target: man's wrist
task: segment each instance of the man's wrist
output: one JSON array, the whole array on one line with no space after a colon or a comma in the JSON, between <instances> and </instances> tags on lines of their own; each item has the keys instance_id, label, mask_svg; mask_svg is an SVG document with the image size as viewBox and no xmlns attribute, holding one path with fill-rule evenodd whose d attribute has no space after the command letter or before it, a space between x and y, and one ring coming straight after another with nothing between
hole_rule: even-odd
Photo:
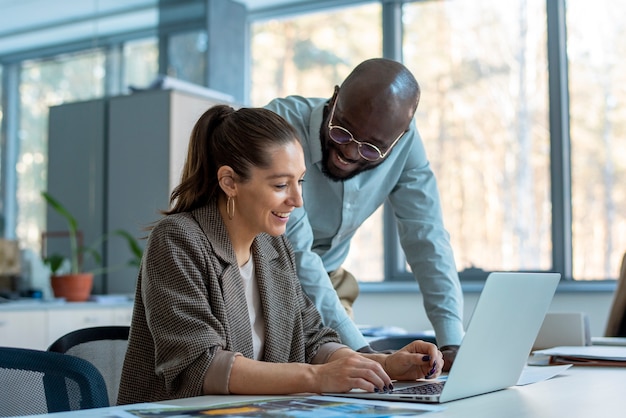
<instances>
[{"instance_id":1,"label":"man's wrist","mask_svg":"<svg viewBox=\"0 0 626 418\"><path fill-rule=\"evenodd\" d=\"M373 350L369 344L367 345L362 347L356 350L356 351L360 353L373 354L377 353L377 351Z\"/></svg>"},{"instance_id":2,"label":"man's wrist","mask_svg":"<svg viewBox=\"0 0 626 418\"><path fill-rule=\"evenodd\" d=\"M439 347L439 350L442 351L458 351L459 347L459 345L445 345L447 346L443 346Z\"/></svg>"}]
</instances>

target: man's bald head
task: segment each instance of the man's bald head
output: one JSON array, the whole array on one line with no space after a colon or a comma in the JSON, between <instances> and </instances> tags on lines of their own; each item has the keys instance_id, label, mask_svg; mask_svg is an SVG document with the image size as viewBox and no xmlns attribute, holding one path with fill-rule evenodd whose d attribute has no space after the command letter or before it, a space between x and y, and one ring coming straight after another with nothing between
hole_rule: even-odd
<instances>
[{"instance_id":1,"label":"man's bald head","mask_svg":"<svg viewBox=\"0 0 626 418\"><path fill-rule=\"evenodd\" d=\"M382 58L373 58L363 62L354 69L343 82L340 89L340 96L358 98L374 106L378 103L392 102L410 111L410 117L412 117L417 108L420 96L420 87L412 73L402 64L396 61Z\"/></svg>"}]
</instances>

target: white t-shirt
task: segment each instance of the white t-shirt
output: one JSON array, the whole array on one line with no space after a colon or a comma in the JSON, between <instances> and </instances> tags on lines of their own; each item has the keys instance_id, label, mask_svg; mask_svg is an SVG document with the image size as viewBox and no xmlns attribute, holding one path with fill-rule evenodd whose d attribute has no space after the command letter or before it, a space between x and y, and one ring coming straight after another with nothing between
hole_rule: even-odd
<instances>
[{"instance_id":1,"label":"white t-shirt","mask_svg":"<svg viewBox=\"0 0 626 418\"><path fill-rule=\"evenodd\" d=\"M248 306L248 310L252 333L253 351L255 360L260 360L262 356L264 345L264 318L262 312L262 307L258 289L258 284L255 275L255 269L252 255L247 262L240 268L240 273L242 277L245 290L245 294Z\"/></svg>"}]
</instances>

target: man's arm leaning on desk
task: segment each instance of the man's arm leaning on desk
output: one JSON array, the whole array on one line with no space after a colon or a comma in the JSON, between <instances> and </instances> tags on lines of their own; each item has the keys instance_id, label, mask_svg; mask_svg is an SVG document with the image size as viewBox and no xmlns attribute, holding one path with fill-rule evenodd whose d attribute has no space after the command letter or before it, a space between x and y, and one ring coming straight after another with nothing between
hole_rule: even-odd
<instances>
[{"instance_id":1,"label":"man's arm leaning on desk","mask_svg":"<svg viewBox=\"0 0 626 418\"><path fill-rule=\"evenodd\" d=\"M444 347L449 359L454 356L464 334L462 318L463 306L463 296L448 233L445 229L436 180L428 162L422 142L417 130L413 127L411 131L413 142L404 164L403 170L389 199L398 223L399 239L409 264L422 292L424 308L433 327L440 347Z\"/></svg>"},{"instance_id":2,"label":"man's arm leaning on desk","mask_svg":"<svg viewBox=\"0 0 626 418\"><path fill-rule=\"evenodd\" d=\"M332 328L339 333L342 342L356 351L368 345L368 343L354 322L347 314L338 297L326 272L321 258L311 250L313 239L313 234L306 213L303 208L296 208L291 215L288 230L288 236L294 250L299 279L303 289L307 295L313 302L321 315L324 325Z\"/></svg>"}]
</instances>

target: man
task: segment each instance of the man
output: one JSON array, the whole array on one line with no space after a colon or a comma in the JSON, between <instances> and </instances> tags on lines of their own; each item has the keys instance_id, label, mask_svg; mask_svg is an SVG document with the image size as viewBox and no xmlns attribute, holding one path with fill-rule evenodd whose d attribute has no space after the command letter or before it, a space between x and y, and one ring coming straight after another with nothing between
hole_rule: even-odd
<instances>
[{"instance_id":1,"label":"man","mask_svg":"<svg viewBox=\"0 0 626 418\"><path fill-rule=\"evenodd\" d=\"M273 100L266 106L291 122L299 133L304 148L307 172L303 188L304 206L295 210L290 217L286 233L295 249L298 273L304 290L317 306L325 324L337 330L343 342L356 350L367 351L370 347L350 317L352 303L358 294L358 282L342 265L348 254L350 241L357 229L388 198L397 221L401 244L424 297L424 305L446 363L443 370L449 370L463 335L462 315L463 299L448 234L444 228L436 183L413 119L420 97L419 85L409 70L397 61L376 58L365 61L355 68L330 99L313 99L296 96Z\"/></svg>"}]
</instances>

